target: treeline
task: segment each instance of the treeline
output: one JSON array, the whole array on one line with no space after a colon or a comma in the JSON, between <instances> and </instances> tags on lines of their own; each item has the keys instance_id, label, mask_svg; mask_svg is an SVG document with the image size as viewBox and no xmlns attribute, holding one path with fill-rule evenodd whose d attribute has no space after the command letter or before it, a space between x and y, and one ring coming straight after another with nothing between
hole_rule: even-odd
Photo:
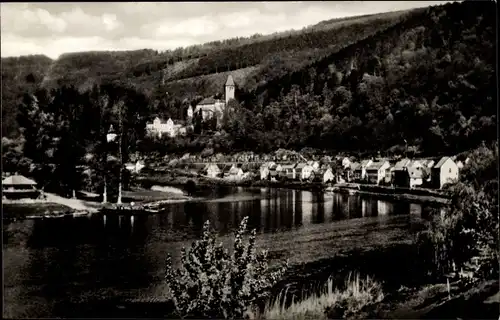
<instances>
[{"instance_id":1,"label":"treeline","mask_svg":"<svg viewBox=\"0 0 500 320\"><path fill-rule=\"evenodd\" d=\"M74 87L63 87L51 90L39 89L34 92L25 94L19 107L18 122L21 129L21 136L15 139L2 138L3 170L7 172L18 172L35 178L44 189L67 195L73 190L102 188L103 177L107 175L110 181L117 180L120 160L117 143L111 144L106 142L106 135L112 125L122 143L122 163L128 161L131 155L134 155L145 136L145 124L150 113L148 98L134 89L112 85L100 85L82 93ZM93 169L84 173L85 168Z\"/></svg>"},{"instance_id":2,"label":"treeline","mask_svg":"<svg viewBox=\"0 0 500 320\"><path fill-rule=\"evenodd\" d=\"M476 146L482 140L490 141L496 139L496 93L495 46L496 36L494 2L464 2L429 8L416 14L394 27L344 49L300 71L291 73L261 85L255 90L242 95L243 114L236 118L245 129L246 137L233 137L242 144L234 144L235 148L256 148L267 149L271 146L298 149L306 145L324 149L355 150L382 150L406 143L429 155L465 150Z\"/></svg>"},{"instance_id":3,"label":"treeline","mask_svg":"<svg viewBox=\"0 0 500 320\"><path fill-rule=\"evenodd\" d=\"M370 153L403 151L407 148L420 155L437 155L455 153L474 148L482 141L496 141L496 95L495 44L496 38L494 4L489 2L465 2L430 8L415 12L407 19L396 26L344 49L308 67L260 85L252 92L239 91L240 105L233 106L234 113L228 116L218 136L199 136L195 139L178 139L168 142L164 148L169 152L198 151L204 146L216 152L247 150L267 152L280 148L299 150L306 146L321 149Z\"/></svg>"},{"instance_id":4,"label":"treeline","mask_svg":"<svg viewBox=\"0 0 500 320\"><path fill-rule=\"evenodd\" d=\"M2 137L6 136L10 137L19 134L18 125L16 120L17 112L17 106L23 93L35 90L42 82L53 60L43 55L31 55L29 56L1 58L2 69L1 82L2 105L1 109L2 121Z\"/></svg>"}]
</instances>

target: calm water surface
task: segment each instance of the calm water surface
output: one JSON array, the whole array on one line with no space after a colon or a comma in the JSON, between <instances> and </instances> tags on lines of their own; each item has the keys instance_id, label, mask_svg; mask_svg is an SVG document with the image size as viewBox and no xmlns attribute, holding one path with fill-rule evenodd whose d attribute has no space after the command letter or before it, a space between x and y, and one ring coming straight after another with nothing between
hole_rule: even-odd
<instances>
[{"instance_id":1,"label":"calm water surface","mask_svg":"<svg viewBox=\"0 0 500 320\"><path fill-rule=\"evenodd\" d=\"M116 216L97 214L91 217L42 220L29 220L5 223L3 228L4 290L4 317L54 317L54 305L63 302L76 303L92 299L107 298L143 299L164 298L163 269L166 253L171 253L177 262L180 248L199 236L204 222L208 219L224 240L235 229L244 216L249 216L250 227L258 229L258 246L267 247L276 259L289 258L292 263L298 264L330 257L347 248L355 249L404 240L422 225L422 217L429 208L406 202L390 202L357 195L325 194L283 189L253 188L219 188L201 192L206 201L172 204L165 207L163 213L152 215Z\"/></svg>"}]
</instances>

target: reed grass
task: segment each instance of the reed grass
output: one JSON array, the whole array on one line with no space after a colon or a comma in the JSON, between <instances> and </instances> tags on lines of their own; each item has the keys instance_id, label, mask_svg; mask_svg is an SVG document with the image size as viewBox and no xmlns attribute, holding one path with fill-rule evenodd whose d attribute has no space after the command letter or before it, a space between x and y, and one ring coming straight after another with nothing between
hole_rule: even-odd
<instances>
[{"instance_id":1,"label":"reed grass","mask_svg":"<svg viewBox=\"0 0 500 320\"><path fill-rule=\"evenodd\" d=\"M345 309L345 314L355 314L368 305L382 301L384 297L381 284L368 276L362 279L358 273L350 273L346 280L344 288L334 288L334 281L331 276L323 287L316 293L308 296L303 299L296 300L296 296L293 296L291 304L286 308L285 299L288 289L283 294L283 291L272 301L267 304L263 313L259 318L266 319L292 319L296 320L309 319L327 319L327 310L335 308L337 306L343 306Z\"/></svg>"}]
</instances>

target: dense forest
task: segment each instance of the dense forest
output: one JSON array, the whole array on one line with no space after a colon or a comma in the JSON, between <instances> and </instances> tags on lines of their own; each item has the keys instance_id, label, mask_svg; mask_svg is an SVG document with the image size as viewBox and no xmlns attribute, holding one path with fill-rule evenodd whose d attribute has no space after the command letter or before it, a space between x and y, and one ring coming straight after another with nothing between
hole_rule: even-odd
<instances>
[{"instance_id":1,"label":"dense forest","mask_svg":"<svg viewBox=\"0 0 500 320\"><path fill-rule=\"evenodd\" d=\"M401 151L406 147L421 155L435 155L456 153L477 147L482 141L491 142L496 141L496 47L495 2L462 2L412 11L394 25L358 41L294 71L284 72L283 64L269 62L265 77L252 86L241 85L246 74L237 79L236 101L232 100L218 131L213 123L203 123L195 118L195 131L182 138L153 140L144 135L145 122L157 115L184 120L186 109L204 97L191 91L191 97L182 99L173 93L166 94L163 87L158 85L145 89L132 81L88 85L88 89L65 84L52 89L44 88L43 82L51 80L41 75L54 65L45 57L20 58L18 65L31 66L28 70L17 67L14 59L10 58L11 67L2 73L3 105L3 137L2 141L4 168L27 170L59 170L63 178L76 174L75 166L89 163L102 168L102 142L110 124L118 127L119 113L123 116L124 162L136 152L177 153L194 152L236 152L242 150L267 152L282 148L298 150L309 147L325 150L372 154ZM154 51L136 52L136 61L154 56ZM132 64L125 55L117 64ZM100 60L98 53L87 53L88 57ZM249 69L249 75L266 69ZM6 119L14 120L15 125L6 125ZM178 84L179 90L191 82ZM351 25L352 33L358 27ZM216 81L224 81L225 75Z\"/></svg>"},{"instance_id":2,"label":"dense forest","mask_svg":"<svg viewBox=\"0 0 500 320\"><path fill-rule=\"evenodd\" d=\"M495 4L491 2L464 2L429 8L423 12L418 11L399 24L365 40L360 41L300 71L290 73L240 96L242 115L235 117L245 129L246 139L230 134L241 142L233 148L300 148L306 145L324 149L347 150L385 150L405 142L428 154L449 153L473 148L482 140L492 141L496 139L496 29L495 25L496 17Z\"/></svg>"}]
</instances>

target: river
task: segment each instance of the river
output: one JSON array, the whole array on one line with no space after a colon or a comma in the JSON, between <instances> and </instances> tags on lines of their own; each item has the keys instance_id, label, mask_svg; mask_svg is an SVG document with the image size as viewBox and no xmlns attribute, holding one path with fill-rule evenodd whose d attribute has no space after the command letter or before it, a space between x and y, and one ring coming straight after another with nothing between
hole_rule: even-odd
<instances>
[{"instance_id":1,"label":"river","mask_svg":"<svg viewBox=\"0 0 500 320\"><path fill-rule=\"evenodd\" d=\"M430 209L427 205L379 200L370 196L315 193L304 191L280 189L229 187L219 187L202 191L197 195L205 197L203 201L169 204L159 214L126 216L96 214L90 217L16 221L3 223L4 296L4 317L14 318L27 317L84 316L80 314L71 314L69 306L100 300L164 300L165 285L163 281L164 260L167 253L172 254L175 265L179 260L180 249L199 236L207 218L225 243L230 243L232 233L244 216L249 216L249 226L257 229L257 247L269 249L272 265L287 258L295 269L292 281L299 283L305 279L322 279L332 273L342 274L353 269L372 274L390 284L412 277L407 274L415 271L410 254L397 246L412 244L416 233L423 228L423 221Z\"/></svg>"}]
</instances>

